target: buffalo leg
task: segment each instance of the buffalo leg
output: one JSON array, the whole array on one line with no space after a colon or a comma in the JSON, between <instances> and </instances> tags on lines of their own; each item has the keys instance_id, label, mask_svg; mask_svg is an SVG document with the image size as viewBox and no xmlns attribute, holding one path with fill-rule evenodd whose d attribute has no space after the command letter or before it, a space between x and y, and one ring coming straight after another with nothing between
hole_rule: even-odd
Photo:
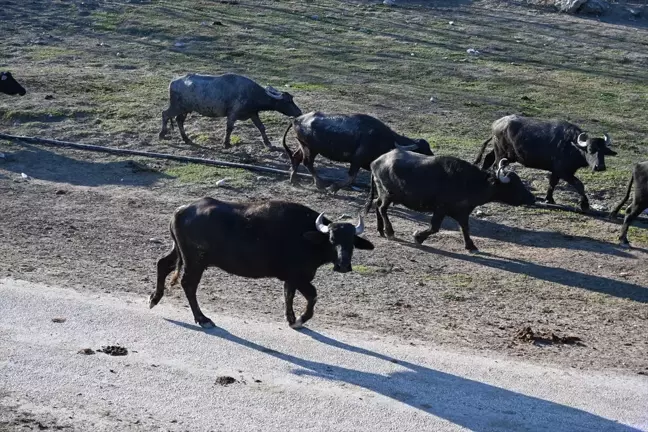
<instances>
[{"instance_id":1,"label":"buffalo leg","mask_svg":"<svg viewBox=\"0 0 648 432\"><path fill-rule=\"evenodd\" d=\"M378 205L378 211L379 217L381 217L384 224L385 229L385 233L388 239L394 239L394 232L393 227L387 216L387 210L392 201L388 197L384 197ZM381 237L384 234L380 233Z\"/></svg>"},{"instance_id":2,"label":"buffalo leg","mask_svg":"<svg viewBox=\"0 0 648 432\"><path fill-rule=\"evenodd\" d=\"M172 116L169 115L169 110L166 110L162 111L162 126L161 130L159 134L159 139L164 139L166 136L168 132L167 123L171 120Z\"/></svg>"},{"instance_id":3,"label":"buffalo leg","mask_svg":"<svg viewBox=\"0 0 648 432\"><path fill-rule=\"evenodd\" d=\"M292 284L288 282L284 282L285 309L285 315L289 325L294 325L296 321L293 306L293 302L296 290L296 289Z\"/></svg>"},{"instance_id":4,"label":"buffalo leg","mask_svg":"<svg viewBox=\"0 0 648 432\"><path fill-rule=\"evenodd\" d=\"M469 226L469 213L465 213L467 214L453 217L459 223L464 240L465 246L466 249L472 252L478 251L471 238L470 239Z\"/></svg>"},{"instance_id":5,"label":"buffalo leg","mask_svg":"<svg viewBox=\"0 0 648 432\"><path fill-rule=\"evenodd\" d=\"M379 198L375 200L376 210L375 208L376 213L377 229L381 237L384 237L385 233L384 232L384 223L382 218L380 214L379 208L382 202L383 201Z\"/></svg>"},{"instance_id":6,"label":"buffalo leg","mask_svg":"<svg viewBox=\"0 0 648 432\"><path fill-rule=\"evenodd\" d=\"M430 227L427 229L414 232L414 238L417 244L421 244L431 235L437 233L440 229L442 221L445 217L445 213L439 211L435 211L433 215L430 222Z\"/></svg>"},{"instance_id":7,"label":"buffalo leg","mask_svg":"<svg viewBox=\"0 0 648 432\"><path fill-rule=\"evenodd\" d=\"M203 328L212 328L216 326L211 320L202 313L197 300L196 292L204 270L202 267L192 267L186 266L181 282L182 287L185 293L196 322Z\"/></svg>"},{"instance_id":8,"label":"buffalo leg","mask_svg":"<svg viewBox=\"0 0 648 432\"><path fill-rule=\"evenodd\" d=\"M312 152L308 150L303 149L303 164L308 170L312 176L315 184L318 189L322 190L326 188L325 182L318 176L314 167L314 160L317 154Z\"/></svg>"},{"instance_id":9,"label":"buffalo leg","mask_svg":"<svg viewBox=\"0 0 648 432\"><path fill-rule=\"evenodd\" d=\"M545 201L549 204L555 204L555 202L553 198L553 193L555 188L558 183L559 179L558 175L552 172L550 175L549 182L549 188L548 188L546 197Z\"/></svg>"},{"instance_id":10,"label":"buffalo leg","mask_svg":"<svg viewBox=\"0 0 648 432\"><path fill-rule=\"evenodd\" d=\"M166 278L175 268L178 257L178 252L174 243L172 250L165 256L158 260L157 265L157 283L156 290L149 298L149 307L152 308L157 305L164 295Z\"/></svg>"},{"instance_id":11,"label":"buffalo leg","mask_svg":"<svg viewBox=\"0 0 648 432\"><path fill-rule=\"evenodd\" d=\"M575 188L581 197L580 204L581 210L584 212L588 211L589 207L589 202L587 197L585 193L584 185L579 179L572 175L564 179L565 181Z\"/></svg>"},{"instance_id":12,"label":"buffalo leg","mask_svg":"<svg viewBox=\"0 0 648 432\"><path fill-rule=\"evenodd\" d=\"M253 114L250 118L253 123L257 128L262 136L263 142L267 149L274 151L279 151L279 148L272 145L266 133L266 130L264 125L257 114Z\"/></svg>"},{"instance_id":13,"label":"buffalo leg","mask_svg":"<svg viewBox=\"0 0 648 432\"><path fill-rule=\"evenodd\" d=\"M224 140L224 146L226 149L231 147L230 139L234 128L234 124L236 120L235 118L227 116L226 127L226 132Z\"/></svg>"},{"instance_id":14,"label":"buffalo leg","mask_svg":"<svg viewBox=\"0 0 648 432\"><path fill-rule=\"evenodd\" d=\"M316 288L309 282L305 282L307 283L302 283L296 286L300 293L306 298L307 302L306 311L290 326L295 329L301 328L309 319L311 319L314 313L314 307L317 301L317 295Z\"/></svg>"},{"instance_id":15,"label":"buffalo leg","mask_svg":"<svg viewBox=\"0 0 648 432\"><path fill-rule=\"evenodd\" d=\"M303 161L303 153L301 148L294 152L291 158L290 183L294 185L297 184L297 179L296 174L299 166Z\"/></svg>"},{"instance_id":16,"label":"buffalo leg","mask_svg":"<svg viewBox=\"0 0 648 432\"><path fill-rule=\"evenodd\" d=\"M355 180L358 174L360 167L356 165L352 164L349 170L347 179L343 181L334 184L330 186L330 191L335 194L340 189L348 186L352 184Z\"/></svg>"},{"instance_id":17,"label":"buffalo leg","mask_svg":"<svg viewBox=\"0 0 648 432\"><path fill-rule=\"evenodd\" d=\"M626 245L630 244L627 238L627 233L630 225L640 214L647 206L640 206L634 201L626 210L626 212L621 232L619 239L622 244Z\"/></svg>"},{"instance_id":18,"label":"buffalo leg","mask_svg":"<svg viewBox=\"0 0 648 432\"><path fill-rule=\"evenodd\" d=\"M192 140L188 137L185 130L184 125L185 119L186 121L187 114L182 114L177 116L176 117L176 121L178 125L178 129L184 142L189 145L195 145Z\"/></svg>"}]
</instances>

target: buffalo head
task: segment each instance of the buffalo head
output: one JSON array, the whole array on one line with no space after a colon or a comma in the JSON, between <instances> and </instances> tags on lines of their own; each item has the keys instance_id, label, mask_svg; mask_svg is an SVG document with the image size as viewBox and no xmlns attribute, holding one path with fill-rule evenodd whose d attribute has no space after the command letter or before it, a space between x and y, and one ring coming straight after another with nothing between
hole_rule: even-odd
<instances>
[{"instance_id":1,"label":"buffalo head","mask_svg":"<svg viewBox=\"0 0 648 432\"><path fill-rule=\"evenodd\" d=\"M292 117L297 117L303 114L297 105L293 102L293 97L290 93L286 92L282 92L277 90L270 86L265 88L266 93L272 100L274 105L274 109L279 112L287 116Z\"/></svg>"},{"instance_id":2,"label":"buffalo head","mask_svg":"<svg viewBox=\"0 0 648 432\"><path fill-rule=\"evenodd\" d=\"M506 167L508 163L507 159L502 159L499 163L498 167L495 173L496 190L495 195L495 200L511 205L533 205L535 202L535 197L522 182L519 176L514 172L507 170Z\"/></svg>"},{"instance_id":3,"label":"buffalo head","mask_svg":"<svg viewBox=\"0 0 648 432\"><path fill-rule=\"evenodd\" d=\"M585 132L578 134L576 145L581 151L583 153L588 164L593 171L605 171L606 168L604 156L606 155L613 156L617 156L616 152L610 149L611 139L607 133L601 138L590 138Z\"/></svg>"},{"instance_id":4,"label":"buffalo head","mask_svg":"<svg viewBox=\"0 0 648 432\"><path fill-rule=\"evenodd\" d=\"M4 93L10 95L17 95L23 96L26 94L26 90L15 80L10 72L0 72L0 93Z\"/></svg>"},{"instance_id":5,"label":"buffalo head","mask_svg":"<svg viewBox=\"0 0 648 432\"><path fill-rule=\"evenodd\" d=\"M350 272L352 270L351 261L354 248L369 250L373 250L374 246L371 242L358 236L364 231L364 223L361 214L356 225L344 222L334 222L327 224L324 219L323 213L317 217L315 224L316 232L308 232L304 234L307 239L316 243L328 242L330 246L335 252L334 265L333 270L342 273Z\"/></svg>"}]
</instances>

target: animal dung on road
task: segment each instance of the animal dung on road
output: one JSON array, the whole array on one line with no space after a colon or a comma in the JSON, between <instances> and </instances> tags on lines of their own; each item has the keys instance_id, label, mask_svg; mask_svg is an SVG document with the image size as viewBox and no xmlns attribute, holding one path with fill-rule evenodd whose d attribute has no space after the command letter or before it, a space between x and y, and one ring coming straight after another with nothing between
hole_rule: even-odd
<instances>
[{"instance_id":1,"label":"animal dung on road","mask_svg":"<svg viewBox=\"0 0 648 432\"><path fill-rule=\"evenodd\" d=\"M530 326L526 326L517 333L516 339L526 342L531 342L536 345L562 344L583 346L582 340L578 337L574 336L559 336L552 332L547 334L541 334L533 330Z\"/></svg>"},{"instance_id":2,"label":"animal dung on road","mask_svg":"<svg viewBox=\"0 0 648 432\"><path fill-rule=\"evenodd\" d=\"M124 356L128 354L128 352L127 348L116 345L114 346L102 346L102 348L96 351L98 352L102 352L109 355L114 356Z\"/></svg>"},{"instance_id":3,"label":"animal dung on road","mask_svg":"<svg viewBox=\"0 0 648 432\"><path fill-rule=\"evenodd\" d=\"M223 386L225 386L239 382L236 379L230 376L220 376L216 378L215 383L216 384Z\"/></svg>"},{"instance_id":4,"label":"animal dung on road","mask_svg":"<svg viewBox=\"0 0 648 432\"><path fill-rule=\"evenodd\" d=\"M94 355L95 353L95 351L90 348L85 348L83 349L82 349L77 352L78 354L89 355Z\"/></svg>"},{"instance_id":5,"label":"animal dung on road","mask_svg":"<svg viewBox=\"0 0 648 432\"><path fill-rule=\"evenodd\" d=\"M54 317L56 318L52 318L52 322L55 323L62 323L66 322L66 318L58 317Z\"/></svg>"}]
</instances>

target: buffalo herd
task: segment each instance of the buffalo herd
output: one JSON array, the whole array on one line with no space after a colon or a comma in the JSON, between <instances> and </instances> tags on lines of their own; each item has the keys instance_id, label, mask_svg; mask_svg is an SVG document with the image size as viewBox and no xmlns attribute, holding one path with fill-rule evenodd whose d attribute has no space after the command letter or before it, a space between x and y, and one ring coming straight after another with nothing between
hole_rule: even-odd
<instances>
[{"instance_id":1,"label":"buffalo herd","mask_svg":"<svg viewBox=\"0 0 648 432\"><path fill-rule=\"evenodd\" d=\"M213 322L201 312L196 296L197 288L206 267L217 267L230 274L248 278L276 278L284 283L285 317L292 328L300 327L313 316L317 293L312 282L320 266L332 262L334 271L344 273L351 271L354 250L372 250L375 245L360 236L365 230L363 217L375 206L377 233L391 239L395 232L386 212L391 204L398 204L415 211L431 213L430 226L414 233L414 241L419 244L438 231L445 217L453 218L460 226L466 250L477 251L469 232L469 216L475 208L491 201L514 206L533 205L537 200L509 165L516 162L524 166L549 172L549 185L544 202L554 204L553 193L559 180L564 180L580 194L580 210L587 212L590 205L583 184L575 175L578 169L588 167L594 171L606 171L605 156L616 156L608 133L598 137L570 122L562 120L543 120L516 115L505 116L493 122L490 137L484 141L473 164L453 156L434 155L428 142L421 138L411 138L396 132L380 120L370 115L314 112L302 113L290 93L262 86L246 76L228 73L219 76L190 74L174 79L169 86L169 107L162 112L160 139L168 137L168 124L176 122L183 142L193 144L183 128L187 115L194 112L207 117L226 118L225 148L231 147L230 139L236 121L249 119L257 128L267 149L278 152L282 149L272 145L258 114L263 111L276 111L291 119L281 142L290 164L290 182L295 183L297 169L303 162L318 189L326 189L326 183L316 172L314 162L317 155L350 165L347 179L328 185L331 193L353 184L361 168L371 172L370 188L364 211L359 212L357 223L330 221L324 214L297 203L278 200L259 202L231 202L205 198L178 208L171 218L170 231L173 247L157 264L157 288L149 297L150 308L156 306L164 295L167 276L172 273L171 285L179 281L186 295L196 322L204 328L214 327ZM635 165L624 199L609 214L614 217L628 199L634 184L634 198L627 208L619 240L626 245L628 227L648 206L648 161ZM0 72L0 93L25 96L27 90L8 72ZM297 290L307 299L306 311L296 319L292 301ZM299 146L293 151L285 141L292 128ZM485 151L490 143L493 150Z\"/></svg>"}]
</instances>

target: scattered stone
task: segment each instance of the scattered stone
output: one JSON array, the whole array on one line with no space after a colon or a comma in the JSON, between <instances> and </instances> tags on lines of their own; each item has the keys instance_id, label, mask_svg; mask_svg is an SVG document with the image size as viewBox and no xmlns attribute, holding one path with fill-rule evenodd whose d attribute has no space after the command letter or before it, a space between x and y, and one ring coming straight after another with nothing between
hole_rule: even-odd
<instances>
[{"instance_id":1,"label":"scattered stone","mask_svg":"<svg viewBox=\"0 0 648 432\"><path fill-rule=\"evenodd\" d=\"M29 179L29 176L27 174L23 173L21 173L21 177L24 179Z\"/></svg>"},{"instance_id":2,"label":"scattered stone","mask_svg":"<svg viewBox=\"0 0 648 432\"><path fill-rule=\"evenodd\" d=\"M185 43L178 41L179 42L175 42L174 45L175 47L180 48L185 47L186 45Z\"/></svg>"},{"instance_id":3,"label":"scattered stone","mask_svg":"<svg viewBox=\"0 0 648 432\"><path fill-rule=\"evenodd\" d=\"M60 189L55 192L56 195L63 195L67 194L67 191Z\"/></svg>"},{"instance_id":4,"label":"scattered stone","mask_svg":"<svg viewBox=\"0 0 648 432\"><path fill-rule=\"evenodd\" d=\"M78 351L78 354L89 355L94 355L95 353L95 351L89 348L85 348Z\"/></svg>"},{"instance_id":5,"label":"scattered stone","mask_svg":"<svg viewBox=\"0 0 648 432\"><path fill-rule=\"evenodd\" d=\"M231 180L228 178L224 178L218 181L214 184L218 187L224 186L228 180Z\"/></svg>"},{"instance_id":6,"label":"scattered stone","mask_svg":"<svg viewBox=\"0 0 648 432\"><path fill-rule=\"evenodd\" d=\"M216 378L215 383L222 386L225 386L239 382L236 379L230 376L221 376Z\"/></svg>"},{"instance_id":7,"label":"scattered stone","mask_svg":"<svg viewBox=\"0 0 648 432\"><path fill-rule=\"evenodd\" d=\"M117 345L115 346L102 346L102 348L96 351L98 352L102 352L109 355L114 356L124 356L128 354L128 350L124 347L122 347Z\"/></svg>"},{"instance_id":8,"label":"scattered stone","mask_svg":"<svg viewBox=\"0 0 648 432\"><path fill-rule=\"evenodd\" d=\"M55 323L62 323L66 322L66 318L58 317L54 317L56 318L52 318L52 322Z\"/></svg>"},{"instance_id":9,"label":"scattered stone","mask_svg":"<svg viewBox=\"0 0 648 432\"><path fill-rule=\"evenodd\" d=\"M52 95L46 95L44 99L46 100L50 100L54 99L54 96Z\"/></svg>"},{"instance_id":10,"label":"scattered stone","mask_svg":"<svg viewBox=\"0 0 648 432\"><path fill-rule=\"evenodd\" d=\"M470 48L466 50L467 53L473 55L477 55L481 53L477 50L473 48Z\"/></svg>"},{"instance_id":11,"label":"scattered stone","mask_svg":"<svg viewBox=\"0 0 648 432\"><path fill-rule=\"evenodd\" d=\"M162 240L155 238L151 238L150 237L149 242L158 244L162 244L163 243Z\"/></svg>"},{"instance_id":12,"label":"scattered stone","mask_svg":"<svg viewBox=\"0 0 648 432\"><path fill-rule=\"evenodd\" d=\"M429 100L429 102L433 103L437 101L436 100L434 96L431 96Z\"/></svg>"},{"instance_id":13,"label":"scattered stone","mask_svg":"<svg viewBox=\"0 0 648 432\"><path fill-rule=\"evenodd\" d=\"M449 21L448 24L452 26L453 25L455 24L454 21Z\"/></svg>"}]
</instances>

